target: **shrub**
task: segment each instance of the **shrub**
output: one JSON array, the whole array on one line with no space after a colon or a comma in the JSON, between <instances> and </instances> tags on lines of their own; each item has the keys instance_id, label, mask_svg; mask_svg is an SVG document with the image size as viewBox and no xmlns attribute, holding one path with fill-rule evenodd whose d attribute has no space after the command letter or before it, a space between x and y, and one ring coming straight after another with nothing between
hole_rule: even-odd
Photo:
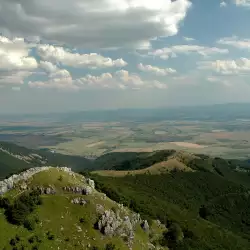
<instances>
[{"instance_id":1,"label":"shrub","mask_svg":"<svg viewBox=\"0 0 250 250\"><path fill-rule=\"evenodd\" d=\"M20 237L21 236L17 235L15 237L16 242L19 242L20 241Z\"/></svg>"},{"instance_id":2,"label":"shrub","mask_svg":"<svg viewBox=\"0 0 250 250\"><path fill-rule=\"evenodd\" d=\"M108 243L105 248L105 250L115 250L116 248L114 244L112 243Z\"/></svg>"},{"instance_id":3,"label":"shrub","mask_svg":"<svg viewBox=\"0 0 250 250\"><path fill-rule=\"evenodd\" d=\"M23 225L27 230L31 231L35 229L35 222L34 221L30 219L26 219L23 224Z\"/></svg>"},{"instance_id":4,"label":"shrub","mask_svg":"<svg viewBox=\"0 0 250 250\"><path fill-rule=\"evenodd\" d=\"M168 231L164 232L163 235L164 237L162 241L162 245L166 245L172 248L174 247L183 240L184 236L183 232L181 228L178 223L174 223L169 227Z\"/></svg>"},{"instance_id":5,"label":"shrub","mask_svg":"<svg viewBox=\"0 0 250 250\"><path fill-rule=\"evenodd\" d=\"M80 218L79 221L80 223L84 223L85 221L85 219L84 218Z\"/></svg>"},{"instance_id":6,"label":"shrub","mask_svg":"<svg viewBox=\"0 0 250 250\"><path fill-rule=\"evenodd\" d=\"M9 243L11 244L9 245L15 246L16 244L16 240L12 238Z\"/></svg>"},{"instance_id":7,"label":"shrub","mask_svg":"<svg viewBox=\"0 0 250 250\"><path fill-rule=\"evenodd\" d=\"M8 205L5 211L5 215L6 215L8 221L13 224L19 225L23 224L26 219L30 213L34 210L36 205L40 205L41 203L41 199L38 191L31 191L33 192L23 194L15 200L13 205ZM5 203L3 204L7 204L9 202L4 201Z\"/></svg>"},{"instance_id":8,"label":"shrub","mask_svg":"<svg viewBox=\"0 0 250 250\"><path fill-rule=\"evenodd\" d=\"M55 237L49 230L47 233L47 238L50 240L54 240L55 238Z\"/></svg>"},{"instance_id":9,"label":"shrub","mask_svg":"<svg viewBox=\"0 0 250 250\"><path fill-rule=\"evenodd\" d=\"M206 207L205 206L201 206L199 210L199 214L201 218L206 219L207 219L210 214L210 213Z\"/></svg>"},{"instance_id":10,"label":"shrub","mask_svg":"<svg viewBox=\"0 0 250 250\"><path fill-rule=\"evenodd\" d=\"M9 199L8 199L5 197L0 197L0 208L6 209L10 206L10 202Z\"/></svg>"},{"instance_id":11,"label":"shrub","mask_svg":"<svg viewBox=\"0 0 250 250\"><path fill-rule=\"evenodd\" d=\"M36 239L35 240L35 236L31 236L28 240L28 241L30 244L34 243Z\"/></svg>"}]
</instances>

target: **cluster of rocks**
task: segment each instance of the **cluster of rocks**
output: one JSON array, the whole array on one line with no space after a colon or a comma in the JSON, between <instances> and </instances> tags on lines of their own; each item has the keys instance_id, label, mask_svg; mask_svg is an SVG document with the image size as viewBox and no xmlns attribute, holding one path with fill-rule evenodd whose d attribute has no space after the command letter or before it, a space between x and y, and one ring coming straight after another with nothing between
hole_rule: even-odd
<instances>
[{"instance_id":1,"label":"cluster of rocks","mask_svg":"<svg viewBox=\"0 0 250 250\"><path fill-rule=\"evenodd\" d=\"M87 195L91 195L93 193L93 189L91 187L87 186L65 186L67 187L63 187L63 191L68 192L79 194Z\"/></svg>"},{"instance_id":2,"label":"cluster of rocks","mask_svg":"<svg viewBox=\"0 0 250 250\"><path fill-rule=\"evenodd\" d=\"M72 205L73 204L78 204L83 206L87 204L87 201L81 197L77 197L71 200Z\"/></svg>"},{"instance_id":3,"label":"cluster of rocks","mask_svg":"<svg viewBox=\"0 0 250 250\"><path fill-rule=\"evenodd\" d=\"M52 168L53 167L47 166L43 166L45 167L39 167L31 168L17 175L13 175L10 177L2 181L0 181L0 195L2 195L10 190L14 188L15 184L16 184L21 181L26 181L34 175L40 172L48 170ZM56 168L60 171L64 171L70 173L72 173L72 171L70 168L64 167L61 168L59 167Z\"/></svg>"},{"instance_id":4,"label":"cluster of rocks","mask_svg":"<svg viewBox=\"0 0 250 250\"><path fill-rule=\"evenodd\" d=\"M40 192L40 194L52 195L57 193L56 192L56 191L54 187L53 186L43 187L42 186L34 188Z\"/></svg>"},{"instance_id":5,"label":"cluster of rocks","mask_svg":"<svg viewBox=\"0 0 250 250\"><path fill-rule=\"evenodd\" d=\"M132 213L130 216L126 215L122 216L119 209L116 210L118 211L113 211L112 209L110 210L105 210L101 216L100 217L96 224L96 228L105 235L108 236L120 236L124 238L126 238L127 243L130 249L132 249L133 241L135 233L135 229L137 224L142 222L139 214ZM102 211L103 207L101 205L97 205L96 210L98 211Z\"/></svg>"}]
</instances>

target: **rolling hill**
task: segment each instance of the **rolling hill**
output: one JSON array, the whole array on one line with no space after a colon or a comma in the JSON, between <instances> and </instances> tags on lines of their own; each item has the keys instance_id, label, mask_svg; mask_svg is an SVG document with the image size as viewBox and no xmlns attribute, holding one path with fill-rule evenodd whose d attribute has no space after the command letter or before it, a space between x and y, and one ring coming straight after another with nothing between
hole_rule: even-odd
<instances>
[{"instance_id":1,"label":"rolling hill","mask_svg":"<svg viewBox=\"0 0 250 250\"><path fill-rule=\"evenodd\" d=\"M3 194L0 200L0 226L1 230L0 239L0 244L3 249L94 249L119 249L121 250L132 249L138 250L143 249L150 249L153 239L156 246L158 237L161 237L166 227L153 220L149 227L147 222L136 213L106 197L106 195L95 190L93 181L88 179L65 168L46 168L39 172L36 172L24 180L20 179L15 185L14 188ZM38 169L31 169L26 171L27 175ZM159 247L159 249L167 249L167 247Z\"/></svg>"},{"instance_id":2,"label":"rolling hill","mask_svg":"<svg viewBox=\"0 0 250 250\"><path fill-rule=\"evenodd\" d=\"M38 169L36 174L24 181L19 182L10 190L1 197L0 227L4 229L0 236L0 243L7 249L54 249L58 247L62 249L144 249L173 249L182 250L250 249L249 225L249 218L250 204L249 199L250 187L249 160L230 160L204 155L190 154L182 151L168 150L144 153L110 153L90 162L85 159L49 154L49 156L23 148L19 150L18 146L8 144L1 153L0 175L4 176L8 173L18 171L23 168ZM124 238L117 237L122 233L118 229L128 219L135 218L139 212L141 220L133 229L133 245L127 246L131 235L128 233L127 222ZM119 221L117 229L112 237L106 237L102 224L107 222L107 215L112 215L111 224L115 221ZM42 171L43 162L53 166L72 166L75 171L83 171L82 175L67 171L63 168L50 168ZM92 189L92 193L88 193L90 184L87 176L95 181L96 189ZM107 214L97 212L102 206ZM39 190L39 196L32 191ZM147 220L146 229L142 225ZM28 209L25 204L32 204ZM22 218L23 213L26 219Z\"/></svg>"}]
</instances>

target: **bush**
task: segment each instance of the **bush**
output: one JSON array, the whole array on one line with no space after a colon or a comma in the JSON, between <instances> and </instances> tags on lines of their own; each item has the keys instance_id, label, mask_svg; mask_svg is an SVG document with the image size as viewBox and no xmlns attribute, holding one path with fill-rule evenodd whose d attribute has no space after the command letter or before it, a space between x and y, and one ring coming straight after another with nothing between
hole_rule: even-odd
<instances>
[{"instance_id":1,"label":"bush","mask_svg":"<svg viewBox=\"0 0 250 250\"><path fill-rule=\"evenodd\" d=\"M79 221L80 223L84 223L85 221L85 219L84 218L80 218Z\"/></svg>"},{"instance_id":2,"label":"bush","mask_svg":"<svg viewBox=\"0 0 250 250\"><path fill-rule=\"evenodd\" d=\"M15 246L16 244L16 240L15 239L11 239L9 243L11 244L9 245Z\"/></svg>"},{"instance_id":3,"label":"bush","mask_svg":"<svg viewBox=\"0 0 250 250\"><path fill-rule=\"evenodd\" d=\"M28 240L28 241L30 244L34 243L36 239L35 236L31 236Z\"/></svg>"},{"instance_id":4,"label":"bush","mask_svg":"<svg viewBox=\"0 0 250 250\"><path fill-rule=\"evenodd\" d=\"M55 238L55 236L49 231L48 230L47 235L48 240L54 240Z\"/></svg>"},{"instance_id":5,"label":"bush","mask_svg":"<svg viewBox=\"0 0 250 250\"><path fill-rule=\"evenodd\" d=\"M164 237L162 241L162 245L171 247L172 248L174 247L184 239L184 235L182 230L178 223L174 223L169 227L168 231L164 232Z\"/></svg>"},{"instance_id":6,"label":"bush","mask_svg":"<svg viewBox=\"0 0 250 250\"><path fill-rule=\"evenodd\" d=\"M4 197L0 197L0 208L6 209L10 206L10 202L9 199L8 199Z\"/></svg>"},{"instance_id":7,"label":"bush","mask_svg":"<svg viewBox=\"0 0 250 250\"><path fill-rule=\"evenodd\" d=\"M19 242L20 240L20 236L16 235L15 238L16 242Z\"/></svg>"},{"instance_id":8,"label":"bush","mask_svg":"<svg viewBox=\"0 0 250 250\"><path fill-rule=\"evenodd\" d=\"M112 243L108 243L105 248L105 250L115 250L116 248L114 244Z\"/></svg>"},{"instance_id":9,"label":"bush","mask_svg":"<svg viewBox=\"0 0 250 250\"><path fill-rule=\"evenodd\" d=\"M42 204L41 200L40 195L38 191L31 191L33 192L23 194L15 200L13 205L8 205L6 209L5 210L5 214L7 218L8 221L13 224L19 225L24 224L24 223L26 219L29 215L35 208L36 206Z\"/></svg>"},{"instance_id":10,"label":"bush","mask_svg":"<svg viewBox=\"0 0 250 250\"><path fill-rule=\"evenodd\" d=\"M28 207L27 205L23 203L18 200L13 204L14 205L9 206L5 213L6 216L8 221L13 224L19 225L23 224L27 216L30 212Z\"/></svg>"},{"instance_id":11,"label":"bush","mask_svg":"<svg viewBox=\"0 0 250 250\"><path fill-rule=\"evenodd\" d=\"M35 229L35 222L34 221L30 219L26 219L23 224L23 225L27 230L31 231Z\"/></svg>"}]
</instances>

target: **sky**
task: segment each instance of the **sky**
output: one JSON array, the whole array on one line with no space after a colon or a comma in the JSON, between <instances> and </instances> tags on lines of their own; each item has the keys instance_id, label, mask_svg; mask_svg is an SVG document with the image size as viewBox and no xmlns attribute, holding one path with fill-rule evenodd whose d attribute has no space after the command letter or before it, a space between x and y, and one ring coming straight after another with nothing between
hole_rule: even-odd
<instances>
[{"instance_id":1,"label":"sky","mask_svg":"<svg viewBox=\"0 0 250 250\"><path fill-rule=\"evenodd\" d=\"M148 108L193 105L203 105L233 102L250 102L250 0L211 0L207 1L193 0L52 0L0 0L0 113L36 113L61 112L98 109L133 108Z\"/></svg>"}]
</instances>

